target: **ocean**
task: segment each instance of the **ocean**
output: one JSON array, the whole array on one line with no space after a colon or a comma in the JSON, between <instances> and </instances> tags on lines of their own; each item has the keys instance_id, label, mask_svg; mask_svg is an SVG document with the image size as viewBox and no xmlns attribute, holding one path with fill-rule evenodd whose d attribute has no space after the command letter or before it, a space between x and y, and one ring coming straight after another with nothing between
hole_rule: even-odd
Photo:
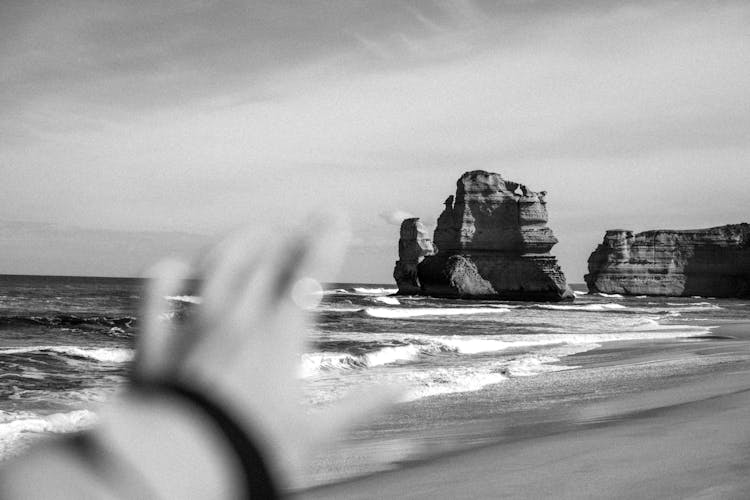
<instances>
[{"instance_id":1,"label":"ocean","mask_svg":"<svg viewBox=\"0 0 750 500\"><path fill-rule=\"evenodd\" d=\"M589 295L578 285L575 303L535 303L492 301L472 301L396 296L394 285L335 283L326 285L309 336L309 347L300 359L299 377L305 388L305 404L312 410L325 407L353 389L381 381L399 385L405 392L396 410L357 431L337 449L346 450L344 459L322 458L306 484L314 484L383 468L426 452L451 448L451 425L481 420L500 411L506 414L545 404L554 397L571 403L591 396L591 371L578 370L576 358L611 341L693 340L709 334L713 326L747 318L747 302L706 297L678 298L626 297L615 295ZM16 455L41 436L80 430L95 424L99 407L125 386L132 360L138 329L138 309L145 282L138 279L30 276L0 276L0 461ZM176 310L194 305L196 296L168 297ZM476 443L463 434L461 447ZM365 446L370 452L366 459L357 450ZM414 435L425 438L415 449ZM372 450L386 450L374 459ZM564 395L554 392L561 387L567 387Z\"/></svg>"}]
</instances>

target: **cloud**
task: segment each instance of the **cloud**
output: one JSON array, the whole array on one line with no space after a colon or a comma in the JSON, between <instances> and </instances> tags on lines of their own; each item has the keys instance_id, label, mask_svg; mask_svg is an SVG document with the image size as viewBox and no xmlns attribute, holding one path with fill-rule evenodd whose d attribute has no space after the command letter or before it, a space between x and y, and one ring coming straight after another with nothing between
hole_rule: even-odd
<instances>
[{"instance_id":1,"label":"cloud","mask_svg":"<svg viewBox=\"0 0 750 500\"><path fill-rule=\"evenodd\" d=\"M115 276L138 277L149 266L166 256L192 257L210 242L210 238L202 235L173 232L122 231L100 230L25 221L0 220L0 273L93 276Z\"/></svg>"},{"instance_id":2,"label":"cloud","mask_svg":"<svg viewBox=\"0 0 750 500\"><path fill-rule=\"evenodd\" d=\"M392 229L413 214L434 218L462 171L485 168L549 193L551 222L571 260L580 266L605 227L613 224L637 228L732 222L749 212L744 188L750 181L750 124L747 25L750 6L740 2L562 2L551 1L369 2L205 2L79 3L0 2L0 122L0 164L6 196L0 197L0 218L73 223L87 228L213 233L241 223L283 228L321 204L335 204L348 212L363 247L383 263L392 258L381 252L398 234ZM354 263L346 279L371 279L385 268ZM582 225L591 229L590 244L573 236ZM89 240L103 240L99 235L84 233Z\"/></svg>"},{"instance_id":3,"label":"cloud","mask_svg":"<svg viewBox=\"0 0 750 500\"><path fill-rule=\"evenodd\" d=\"M404 219L412 218L416 216L402 210L395 210L393 211L380 213L379 216L389 224L400 226Z\"/></svg>"}]
</instances>

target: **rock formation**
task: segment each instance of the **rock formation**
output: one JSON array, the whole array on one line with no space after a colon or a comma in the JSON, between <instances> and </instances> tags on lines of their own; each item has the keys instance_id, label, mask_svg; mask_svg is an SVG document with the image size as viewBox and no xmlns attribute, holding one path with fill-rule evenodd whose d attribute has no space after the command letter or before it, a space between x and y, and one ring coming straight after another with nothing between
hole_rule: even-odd
<instances>
[{"instance_id":1,"label":"rock formation","mask_svg":"<svg viewBox=\"0 0 750 500\"><path fill-rule=\"evenodd\" d=\"M504 180L500 175L483 171L474 171L463 174L457 183L456 195L448 197L434 233L434 245L424 234L424 229L417 219L407 219L402 223L399 245L399 257L394 274L400 293L463 298L497 298L519 300L552 300L573 299L573 294L566 284L565 278L550 250L558 242L547 225L546 192L536 193L517 183Z\"/></svg>"},{"instance_id":2,"label":"rock formation","mask_svg":"<svg viewBox=\"0 0 750 500\"><path fill-rule=\"evenodd\" d=\"M394 270L394 276L400 292L406 294L418 294L420 290L420 284L418 276L418 264L422 262L426 256L430 256L435 254L434 246L424 226L417 217L403 220L401 226L399 244L399 259Z\"/></svg>"},{"instance_id":3,"label":"rock formation","mask_svg":"<svg viewBox=\"0 0 750 500\"><path fill-rule=\"evenodd\" d=\"M639 233L634 235L632 231L620 230L607 231L603 242L591 255L588 262L589 273L584 277L590 292L616 293L630 295L692 296L733 297L750 296L750 225L744 223L699 230L658 230Z\"/></svg>"}]
</instances>

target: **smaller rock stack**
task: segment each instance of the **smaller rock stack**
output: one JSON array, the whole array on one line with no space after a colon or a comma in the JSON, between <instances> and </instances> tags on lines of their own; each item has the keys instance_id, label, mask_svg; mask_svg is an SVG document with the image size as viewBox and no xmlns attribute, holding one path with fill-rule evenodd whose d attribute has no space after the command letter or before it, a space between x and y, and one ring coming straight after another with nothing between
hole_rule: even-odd
<instances>
[{"instance_id":1,"label":"smaller rock stack","mask_svg":"<svg viewBox=\"0 0 750 500\"><path fill-rule=\"evenodd\" d=\"M400 228L399 251L399 259L394 270L394 276L400 292L406 294L418 294L421 288L418 276L418 264L422 262L426 256L430 256L436 253L433 243L428 234L425 227L417 217L403 220Z\"/></svg>"}]
</instances>

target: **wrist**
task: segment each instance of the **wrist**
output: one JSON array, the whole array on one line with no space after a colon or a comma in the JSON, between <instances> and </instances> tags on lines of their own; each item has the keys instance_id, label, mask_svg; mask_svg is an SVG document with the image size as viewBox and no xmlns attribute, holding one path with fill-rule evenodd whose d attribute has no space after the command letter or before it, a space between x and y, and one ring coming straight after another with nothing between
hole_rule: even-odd
<instances>
[{"instance_id":1,"label":"wrist","mask_svg":"<svg viewBox=\"0 0 750 500\"><path fill-rule=\"evenodd\" d=\"M239 498L241 489L239 479L241 475L240 465L231 448L214 422L180 397L164 393L150 394L134 391L127 394L104 414L101 423L93 432L97 442L108 454L121 460L128 468L133 469L161 498Z\"/></svg>"}]
</instances>

